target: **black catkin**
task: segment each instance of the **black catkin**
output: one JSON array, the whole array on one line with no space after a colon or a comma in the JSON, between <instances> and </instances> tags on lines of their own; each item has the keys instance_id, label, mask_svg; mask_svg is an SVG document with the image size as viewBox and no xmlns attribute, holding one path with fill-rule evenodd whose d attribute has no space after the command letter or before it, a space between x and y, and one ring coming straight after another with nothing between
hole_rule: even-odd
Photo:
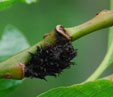
<instances>
[{"instance_id":1,"label":"black catkin","mask_svg":"<svg viewBox=\"0 0 113 97\"><path fill-rule=\"evenodd\" d=\"M69 65L74 65L74 63L70 61L77 55L77 53L76 49L73 48L71 41L68 40L55 30L57 40L57 44L56 45L52 45L48 47L43 48L37 47L37 52L35 54L31 53L30 52L31 57L30 61L26 64L25 75L26 77L35 78L45 79L46 76L55 76L60 73L65 69L69 67L71 66Z\"/></svg>"}]
</instances>

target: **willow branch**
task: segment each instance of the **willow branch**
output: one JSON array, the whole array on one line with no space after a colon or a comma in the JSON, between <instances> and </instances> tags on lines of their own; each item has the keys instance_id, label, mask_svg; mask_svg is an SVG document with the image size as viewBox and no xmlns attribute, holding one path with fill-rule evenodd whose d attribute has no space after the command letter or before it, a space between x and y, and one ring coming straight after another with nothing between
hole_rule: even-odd
<instances>
[{"instance_id":1,"label":"willow branch","mask_svg":"<svg viewBox=\"0 0 113 97\"><path fill-rule=\"evenodd\" d=\"M41 47L45 47L48 43L53 45L53 44L55 45L57 40L55 34L54 30L50 32L47 37L42 40L33 46L32 46L29 48L8 59L9 60L6 60L0 63L0 78L5 78L20 79L24 78L25 68L26 68L25 64L30 61L30 56L29 52L35 53L37 49L37 46ZM105 10L97 14L97 16L85 23L75 27L69 28L62 28L64 27L59 25L55 27L57 28L56 29L65 37L69 40L72 40L73 41L85 35L97 30L104 28L109 27L113 25L113 11ZM63 33L61 29L61 28L65 30L68 33Z\"/></svg>"}]
</instances>

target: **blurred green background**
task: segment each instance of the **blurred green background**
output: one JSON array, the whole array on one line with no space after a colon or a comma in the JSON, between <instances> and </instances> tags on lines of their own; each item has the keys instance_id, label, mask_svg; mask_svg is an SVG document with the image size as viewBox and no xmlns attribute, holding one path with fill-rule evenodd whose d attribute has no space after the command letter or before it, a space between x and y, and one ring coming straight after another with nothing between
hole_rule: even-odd
<instances>
[{"instance_id":1,"label":"blurred green background","mask_svg":"<svg viewBox=\"0 0 113 97\"><path fill-rule=\"evenodd\" d=\"M96 15L96 13L104 9L109 9L110 4L110 0L40 0L37 4L27 5L22 3L18 3L11 7L7 9L0 11L0 31L2 32L4 27L8 24L11 24L15 26L24 33L24 34L27 38L30 44L32 45L36 43L42 39L44 33L50 32L57 24L61 24L65 26L66 27L70 27L81 24L82 23L90 19ZM75 65L68 69L64 70L61 75L56 78L52 77L47 77L48 82L43 80L37 79L28 79L23 82L15 91L11 93L8 97L35 97L41 93L42 93L52 88L58 87L61 86L67 86L84 81L97 67L103 59L107 49L108 32L108 28L103 30L97 31L96 32L86 36L72 43L78 50L78 56L72 61L75 61L77 65ZM112 73L112 67L106 70L106 72L101 76L104 76Z\"/></svg>"}]
</instances>

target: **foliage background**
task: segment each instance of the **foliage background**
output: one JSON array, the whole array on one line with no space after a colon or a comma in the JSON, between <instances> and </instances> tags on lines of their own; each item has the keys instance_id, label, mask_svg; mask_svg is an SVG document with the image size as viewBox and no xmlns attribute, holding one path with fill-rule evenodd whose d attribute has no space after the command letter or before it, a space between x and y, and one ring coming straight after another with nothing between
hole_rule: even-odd
<instances>
[{"instance_id":1,"label":"foliage background","mask_svg":"<svg viewBox=\"0 0 113 97\"><path fill-rule=\"evenodd\" d=\"M13 6L12 7L5 10L0 11L0 32L2 32L4 27L8 24L11 24L15 26L24 33L31 45L32 45L41 40L43 36L43 34L51 31L57 24L61 24L65 26L65 27L69 27L77 25L82 23L90 19L95 16L96 13L104 9L109 9L110 4L110 0L99 0L84 0L86 1L80 0L40 0L37 4L27 5L22 3L18 3ZM52 77L47 77L48 82L38 79L28 79L23 82L15 91L11 93L8 97L34 97L43 92L52 88L54 88L60 86L67 86L84 81L96 68L100 63L104 57L105 54L107 49L108 29L103 29L105 30L97 31L74 42L73 44L78 50L78 55L76 59L73 61L75 61L77 65L73 66L69 69L65 70L60 76L56 78ZM106 75L112 73L112 67L111 67L102 75Z\"/></svg>"}]
</instances>

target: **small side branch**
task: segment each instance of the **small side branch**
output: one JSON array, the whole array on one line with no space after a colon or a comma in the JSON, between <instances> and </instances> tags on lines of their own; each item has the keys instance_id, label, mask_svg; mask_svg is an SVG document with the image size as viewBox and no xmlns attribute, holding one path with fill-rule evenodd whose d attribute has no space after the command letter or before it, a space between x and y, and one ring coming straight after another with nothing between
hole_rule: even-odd
<instances>
[{"instance_id":1,"label":"small side branch","mask_svg":"<svg viewBox=\"0 0 113 97\"><path fill-rule=\"evenodd\" d=\"M88 34L93 32L97 30L98 30L112 26L113 26L113 10L109 11L111 10L103 10L103 11L97 14L96 17L95 17L87 22L78 26L73 27L69 28L65 28L65 29L70 36L71 36L73 41L76 40L81 37Z\"/></svg>"}]
</instances>

